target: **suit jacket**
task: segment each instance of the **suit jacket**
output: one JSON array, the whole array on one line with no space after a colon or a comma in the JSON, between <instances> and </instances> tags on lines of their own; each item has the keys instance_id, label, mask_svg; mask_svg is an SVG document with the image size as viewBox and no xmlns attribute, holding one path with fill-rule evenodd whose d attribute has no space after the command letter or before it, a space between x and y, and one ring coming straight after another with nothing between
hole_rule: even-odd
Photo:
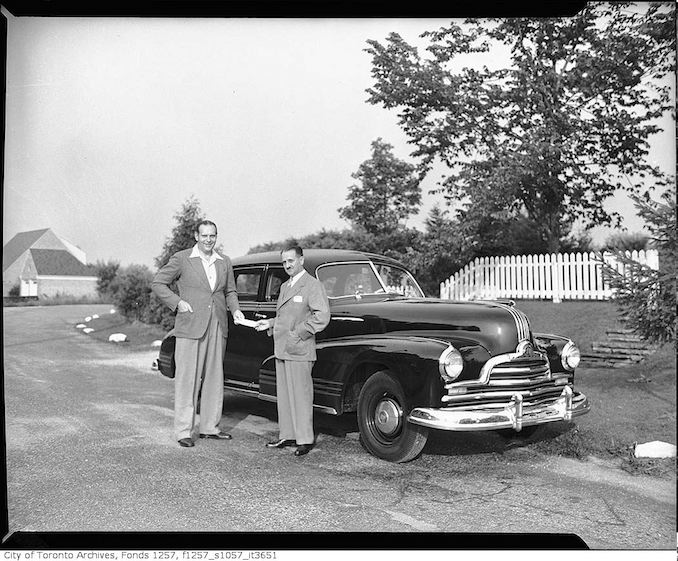
<instances>
[{"instance_id":1,"label":"suit jacket","mask_svg":"<svg viewBox=\"0 0 678 561\"><path fill-rule=\"evenodd\" d=\"M277 304L276 313L273 324L274 349L276 358L284 360L303 361L316 361L316 355L315 334L323 330L328 324L330 320L329 302L323 286L320 281L305 272L290 289L289 280L282 284Z\"/></svg>"},{"instance_id":2,"label":"suit jacket","mask_svg":"<svg viewBox=\"0 0 678 561\"><path fill-rule=\"evenodd\" d=\"M228 330L227 307L232 313L239 309L239 305L231 260L226 256L215 261L216 273L216 281L214 291L211 288L200 257L189 257L193 248L177 252L171 257L168 263L157 272L151 284L152 291L171 309L175 311L180 300L188 302L194 311L177 313L175 320L175 335L182 338L199 339L204 335L207 329L212 308L213 308L223 333L223 338L227 336ZM178 295L168 287L173 281L177 281Z\"/></svg>"}]
</instances>

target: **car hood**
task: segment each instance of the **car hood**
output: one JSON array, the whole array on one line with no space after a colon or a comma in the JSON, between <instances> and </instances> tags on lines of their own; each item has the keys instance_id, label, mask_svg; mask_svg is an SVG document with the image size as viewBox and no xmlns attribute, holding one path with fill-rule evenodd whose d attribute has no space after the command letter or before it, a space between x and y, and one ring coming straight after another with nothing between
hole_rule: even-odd
<instances>
[{"instance_id":1,"label":"car hood","mask_svg":"<svg viewBox=\"0 0 678 561\"><path fill-rule=\"evenodd\" d=\"M531 333L527 317L514 307L496 302L460 302L428 298L422 299L395 298L378 300L367 297L360 300L353 300L332 303L332 318L362 318L370 333L386 333L415 335L436 338L459 344L480 344L492 355L515 351L517 344L522 340L531 340Z\"/></svg>"}]
</instances>

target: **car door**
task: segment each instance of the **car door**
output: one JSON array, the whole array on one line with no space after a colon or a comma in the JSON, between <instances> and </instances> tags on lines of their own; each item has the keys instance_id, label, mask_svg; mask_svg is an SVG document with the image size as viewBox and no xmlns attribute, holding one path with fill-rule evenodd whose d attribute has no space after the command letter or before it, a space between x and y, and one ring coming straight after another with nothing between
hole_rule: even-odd
<instances>
[{"instance_id":1,"label":"car door","mask_svg":"<svg viewBox=\"0 0 678 561\"><path fill-rule=\"evenodd\" d=\"M262 300L256 313L256 319L267 319L276 317L276 310L281 284L290 278L280 265L269 265L264 280L262 295ZM260 332L260 337L253 348L253 352L257 354L260 361L261 369L259 379L260 383L259 392L271 396L276 396L275 364L273 360L267 360L273 357L274 351L273 337L264 332Z\"/></svg>"},{"instance_id":2,"label":"car door","mask_svg":"<svg viewBox=\"0 0 678 561\"><path fill-rule=\"evenodd\" d=\"M260 334L250 327L234 324L232 317L229 313L229 328L226 351L224 359L224 376L226 384L242 389L256 390L258 386L259 363L251 351ZM240 308L246 319L256 321L265 270L265 265L259 266L234 267L234 275Z\"/></svg>"}]
</instances>

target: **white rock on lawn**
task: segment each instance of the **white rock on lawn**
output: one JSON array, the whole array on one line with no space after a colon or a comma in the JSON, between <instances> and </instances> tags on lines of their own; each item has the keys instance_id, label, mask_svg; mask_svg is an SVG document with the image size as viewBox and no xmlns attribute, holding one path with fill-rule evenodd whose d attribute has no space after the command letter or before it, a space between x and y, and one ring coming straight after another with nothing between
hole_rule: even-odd
<instances>
[{"instance_id":1,"label":"white rock on lawn","mask_svg":"<svg viewBox=\"0 0 678 561\"><path fill-rule=\"evenodd\" d=\"M81 329L85 328L86 326L85 324L81 323L76 325L76 328Z\"/></svg>"},{"instance_id":2,"label":"white rock on lawn","mask_svg":"<svg viewBox=\"0 0 678 561\"><path fill-rule=\"evenodd\" d=\"M94 329L88 327L83 329L83 332L88 334L94 331Z\"/></svg>"},{"instance_id":3,"label":"white rock on lawn","mask_svg":"<svg viewBox=\"0 0 678 561\"><path fill-rule=\"evenodd\" d=\"M151 343L151 347L159 347L162 345L162 341L160 340L155 340Z\"/></svg>"},{"instance_id":4,"label":"white rock on lawn","mask_svg":"<svg viewBox=\"0 0 678 561\"><path fill-rule=\"evenodd\" d=\"M94 314L93 316L92 314L92 319L98 319L99 317L99 315L98 314Z\"/></svg>"},{"instance_id":5,"label":"white rock on lawn","mask_svg":"<svg viewBox=\"0 0 678 561\"><path fill-rule=\"evenodd\" d=\"M111 309L110 312L110 314L115 314L116 312L116 310L115 309Z\"/></svg>"},{"instance_id":6,"label":"white rock on lawn","mask_svg":"<svg viewBox=\"0 0 678 561\"><path fill-rule=\"evenodd\" d=\"M117 342L115 343L122 342L126 342L127 338L126 334L120 333L115 333L110 335L108 340L111 342Z\"/></svg>"},{"instance_id":7,"label":"white rock on lawn","mask_svg":"<svg viewBox=\"0 0 678 561\"><path fill-rule=\"evenodd\" d=\"M92 318L91 316L87 316L84 320L85 322L89 322L93 319Z\"/></svg>"},{"instance_id":8,"label":"white rock on lawn","mask_svg":"<svg viewBox=\"0 0 678 561\"><path fill-rule=\"evenodd\" d=\"M675 445L660 441L653 441L646 443L636 445L634 453L636 457L659 458L676 457L676 447Z\"/></svg>"}]
</instances>

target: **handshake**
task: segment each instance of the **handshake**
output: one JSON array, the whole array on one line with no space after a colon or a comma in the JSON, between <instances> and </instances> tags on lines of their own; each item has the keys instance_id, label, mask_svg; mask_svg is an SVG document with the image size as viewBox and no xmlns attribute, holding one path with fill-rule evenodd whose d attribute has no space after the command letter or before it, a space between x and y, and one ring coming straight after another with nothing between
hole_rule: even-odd
<instances>
[{"instance_id":1,"label":"handshake","mask_svg":"<svg viewBox=\"0 0 678 561\"><path fill-rule=\"evenodd\" d=\"M255 321L254 329L257 331L266 331L272 328L272 322L268 319L263 319L256 322Z\"/></svg>"},{"instance_id":2,"label":"handshake","mask_svg":"<svg viewBox=\"0 0 678 561\"><path fill-rule=\"evenodd\" d=\"M256 321L247 319L243 317L241 318L234 318L234 323L237 325L243 325L254 329L257 331L266 331L272 328L272 322L268 319L264 319Z\"/></svg>"}]
</instances>

